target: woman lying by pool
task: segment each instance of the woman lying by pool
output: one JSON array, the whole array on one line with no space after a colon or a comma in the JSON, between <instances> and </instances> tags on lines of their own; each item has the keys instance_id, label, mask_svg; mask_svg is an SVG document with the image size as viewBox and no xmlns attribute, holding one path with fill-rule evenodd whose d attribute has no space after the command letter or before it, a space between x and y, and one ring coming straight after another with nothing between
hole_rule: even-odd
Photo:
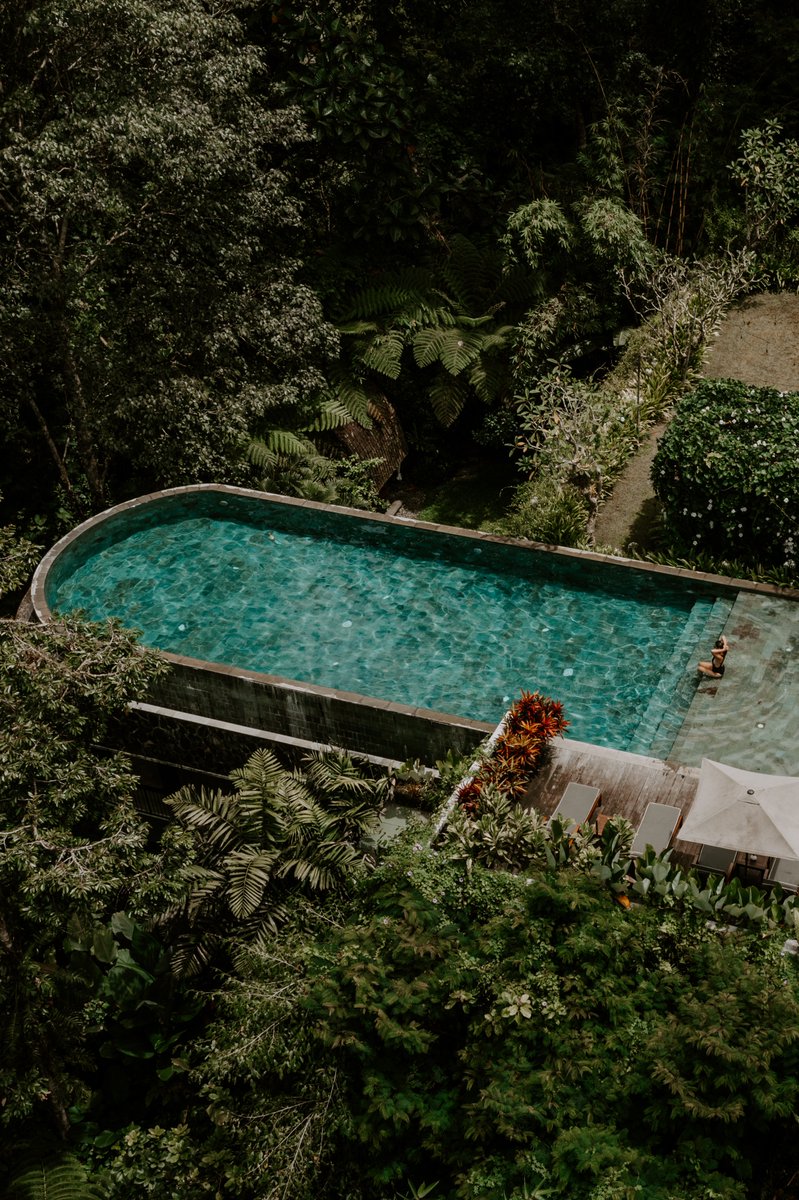
<instances>
[{"instance_id":1,"label":"woman lying by pool","mask_svg":"<svg viewBox=\"0 0 799 1200\"><path fill-rule=\"evenodd\" d=\"M724 675L725 667L725 659L730 647L725 636L722 633L717 640L711 652L711 660L698 662L698 670L704 674L714 678L720 678Z\"/></svg>"}]
</instances>

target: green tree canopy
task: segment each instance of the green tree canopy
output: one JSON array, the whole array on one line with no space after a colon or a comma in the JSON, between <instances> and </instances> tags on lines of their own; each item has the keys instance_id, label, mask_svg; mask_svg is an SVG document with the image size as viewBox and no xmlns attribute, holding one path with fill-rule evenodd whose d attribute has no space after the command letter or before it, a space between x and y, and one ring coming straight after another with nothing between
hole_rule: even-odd
<instances>
[{"instance_id":1,"label":"green tree canopy","mask_svg":"<svg viewBox=\"0 0 799 1200\"><path fill-rule=\"evenodd\" d=\"M44 445L74 506L84 491L94 507L126 488L233 476L248 433L256 432L283 407L310 418L325 387L321 367L337 345L312 291L298 283L296 255L301 242L301 216L286 169L293 148L307 136L296 112L264 100L263 60L244 40L235 17L194 0L51 0L33 5L13 0L0 13L0 42L4 47L0 101L0 259L4 262L0 306L0 355L5 383L0 415L3 431L29 463Z\"/></svg>"},{"instance_id":2,"label":"green tree canopy","mask_svg":"<svg viewBox=\"0 0 799 1200\"><path fill-rule=\"evenodd\" d=\"M85 1090L86 1037L98 1014L91 1008L92 985L72 970L66 946L67 932L92 934L122 908L148 916L161 907L173 887L148 845L148 827L138 816L132 800L136 782L124 758L99 751L111 716L143 693L160 665L136 646L134 637L111 625L90 627L73 620L46 627L9 620L0 622L0 998L5 1015L0 1069L1 1123L14 1134L27 1121L48 1121L64 1136L69 1126L67 1110Z\"/></svg>"},{"instance_id":3,"label":"green tree canopy","mask_svg":"<svg viewBox=\"0 0 799 1200\"><path fill-rule=\"evenodd\" d=\"M781 939L711 929L702 917L660 907L619 907L602 883L573 869L538 869L517 876L473 863L470 871L413 841L417 831L364 882L348 911L329 907L241 960L242 976L225 984L217 998L217 1018L193 1059L198 1097L196 1139L209 1112L216 1129L202 1144L207 1166L195 1184L199 1194L223 1173L243 1192L277 1198L289 1179L296 1199L349 1196L374 1200L429 1194L452 1200L494 1200L537 1195L568 1200L623 1200L638 1193L650 1200L750 1200L773 1195L797 1167L793 1113L799 1094L799 994L794 960L780 955ZM128 1144L107 1155L122 1180L136 1179L136 1147ZM162 1132L158 1176L164 1188L172 1187L174 1136ZM138 1151L152 1160L153 1144Z\"/></svg>"}]
</instances>

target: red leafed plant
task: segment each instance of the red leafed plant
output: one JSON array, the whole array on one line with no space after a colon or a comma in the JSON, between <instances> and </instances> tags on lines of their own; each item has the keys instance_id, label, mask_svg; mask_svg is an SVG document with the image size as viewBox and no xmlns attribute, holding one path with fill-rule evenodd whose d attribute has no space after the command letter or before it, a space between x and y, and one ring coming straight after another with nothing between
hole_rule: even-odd
<instances>
[{"instance_id":1,"label":"red leafed plant","mask_svg":"<svg viewBox=\"0 0 799 1200\"><path fill-rule=\"evenodd\" d=\"M522 692L507 714L502 731L494 744L491 754L481 765L476 775L466 780L458 791L457 802L472 818L480 815L480 795L484 787L489 784L519 800L526 791L530 781L541 763L545 747L552 738L563 733L568 724L564 717L562 703L535 693Z\"/></svg>"}]
</instances>

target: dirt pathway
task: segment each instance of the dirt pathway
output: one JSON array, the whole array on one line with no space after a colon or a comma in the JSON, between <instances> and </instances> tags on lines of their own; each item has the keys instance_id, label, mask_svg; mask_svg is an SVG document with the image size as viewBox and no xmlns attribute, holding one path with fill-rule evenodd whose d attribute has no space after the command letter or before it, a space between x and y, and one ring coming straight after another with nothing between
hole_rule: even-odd
<instances>
[{"instance_id":1,"label":"dirt pathway","mask_svg":"<svg viewBox=\"0 0 799 1200\"><path fill-rule=\"evenodd\" d=\"M659 438L666 429L666 423L661 423L651 429L646 440L626 466L616 482L612 493L598 513L595 531L596 544L599 549L604 546L622 549L631 541L637 540L634 525L646 523L648 508L653 508L656 502L650 478L651 465L656 452Z\"/></svg>"}]
</instances>

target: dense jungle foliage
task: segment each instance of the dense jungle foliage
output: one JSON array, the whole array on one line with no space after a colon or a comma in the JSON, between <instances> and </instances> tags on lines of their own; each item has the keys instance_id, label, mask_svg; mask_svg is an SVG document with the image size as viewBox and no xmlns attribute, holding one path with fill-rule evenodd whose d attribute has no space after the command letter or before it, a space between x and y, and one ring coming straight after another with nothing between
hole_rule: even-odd
<instances>
[{"instance_id":1,"label":"dense jungle foliage","mask_svg":"<svg viewBox=\"0 0 799 1200\"><path fill-rule=\"evenodd\" d=\"M214 480L376 507L380 431L388 429L407 478L444 479L464 458L506 467L513 532L576 544L591 540L597 507L647 423L671 409L725 307L752 287L799 284L799 14L780 0L614 0L331 2L240 0L7 0L0 8L0 583L8 618L0 621L0 1188L7 1197L227 1197L245 1200L571 1197L588 1200L786 1200L796 1193L797 977L772 918L737 925L741 898L703 898L733 926L721 932L654 866L652 897L626 909L569 836L550 858L497 784L476 827L464 813L433 852L425 821L392 849L374 849L375 813L397 782L335 754L290 764L265 756L245 762L217 792L177 792L165 830L141 818L130 763L107 748L110 723L162 667L116 626L39 629L11 619L39 551L79 520L115 502L161 487ZM363 466L341 435L354 427L376 439ZM464 764L446 763L432 805L442 802ZM675 423L676 457L704 436Z\"/></svg>"},{"instance_id":2,"label":"dense jungle foliage","mask_svg":"<svg viewBox=\"0 0 799 1200\"><path fill-rule=\"evenodd\" d=\"M615 0L595 11L580 3L378 4L150 3L145 0L10 0L0 15L0 248L0 347L3 510L24 530L50 537L99 507L157 487L213 478L326 497L353 494L335 427L353 420L369 427L387 399L409 449L406 472L439 478L464 454L503 459L547 396L553 360L583 381L615 365L619 329L662 311L680 263L694 274L694 292L720 255L757 251L757 263L735 271L726 303L758 273L783 286L797 277L796 86L791 54L798 18L773 1L744 5L736 0L679 8L652 0ZM586 501L613 469L614 453L587 449L572 472ZM526 459L519 480L537 471Z\"/></svg>"}]
</instances>

